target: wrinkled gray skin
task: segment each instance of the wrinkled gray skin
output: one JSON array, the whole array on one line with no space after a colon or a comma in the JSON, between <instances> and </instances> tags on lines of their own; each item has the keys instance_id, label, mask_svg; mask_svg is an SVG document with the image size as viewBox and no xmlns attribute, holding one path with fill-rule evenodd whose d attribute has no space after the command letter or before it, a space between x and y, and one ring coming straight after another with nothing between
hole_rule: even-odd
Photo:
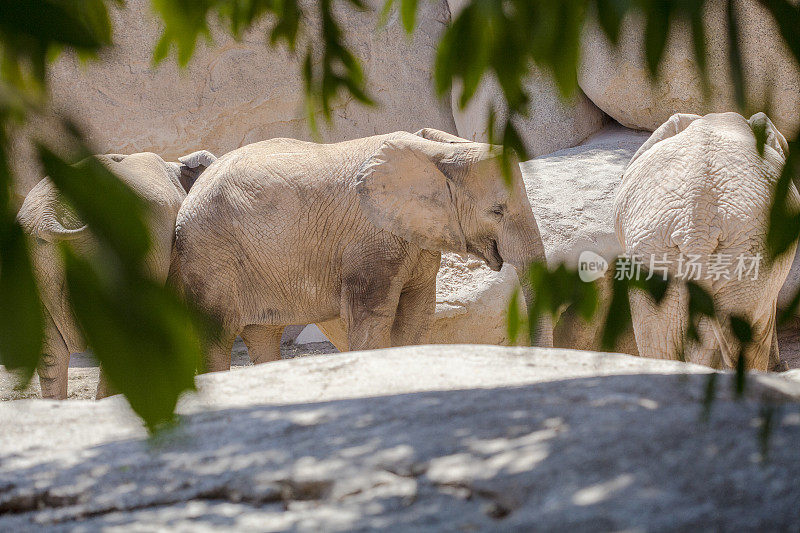
<instances>
[{"instance_id":1,"label":"wrinkled gray skin","mask_svg":"<svg viewBox=\"0 0 800 533\"><path fill-rule=\"evenodd\" d=\"M656 131L634 156L625 172L614 205L616 234L626 253L647 258L653 255L659 260L666 256L671 262L670 274L676 277L679 254L698 256L703 272L699 284L712 294L720 320L703 318L699 324L700 343L684 343L688 322L688 293L683 284L672 285L660 307L646 294L636 291L630 297L633 326L640 355L657 358L678 358L682 348L688 361L715 367L735 367L740 348L730 328L729 317L735 314L753 324L753 341L744 350L745 368L764 370L778 366L779 359L775 321L777 297L790 268L795 247L770 264L765 241L772 191L781 171L788 148L786 140L762 112L747 120L736 112L705 115L676 114ZM737 256L763 256L757 280L747 276L707 280L706 275L709 264L714 260L712 254L724 254L733 257L730 271L733 275ZM754 131L763 128L767 134L764 158L757 153ZM800 206L797 190L792 185L787 200L790 211Z\"/></svg>"},{"instance_id":2,"label":"wrinkled gray skin","mask_svg":"<svg viewBox=\"0 0 800 533\"><path fill-rule=\"evenodd\" d=\"M68 370L70 355L87 350L86 343L72 314L58 248L60 242L69 241L78 253L89 255L97 252L97 246L89 230L62 201L58 191L49 179L42 179L28 194L18 214L18 219L24 229L31 237L31 250L45 312L45 335L42 360L38 369L43 398L63 399L67 397ZM110 154L95 156L144 200L149 209L148 225L152 243L146 261L148 272L157 281L166 283L172 261L175 219L186 193L206 166L210 165L215 158L208 152L202 151L180 158L181 163L167 163L154 153L139 153L131 155ZM96 397L101 398L109 394L107 382L102 373Z\"/></svg>"},{"instance_id":3,"label":"wrinkled gray skin","mask_svg":"<svg viewBox=\"0 0 800 533\"><path fill-rule=\"evenodd\" d=\"M336 323L341 319L347 337L338 342L340 348L355 350L424 343L435 310L435 283L442 250L468 252L486 261L490 268L499 270L505 261L519 267L544 258L544 248L518 169L514 167L512 187L506 187L489 145L473 143L439 131L426 129L415 134L399 132L332 144L318 144L288 139L274 139L245 146L221 157L190 192L178 215L176 247L184 288L196 304L219 320L225 333L206 350L208 371L229 369L232 342L237 334L242 335L254 364L280 359L280 336L285 325L308 323ZM542 334L544 344L553 343L551 332Z\"/></svg>"}]
</instances>

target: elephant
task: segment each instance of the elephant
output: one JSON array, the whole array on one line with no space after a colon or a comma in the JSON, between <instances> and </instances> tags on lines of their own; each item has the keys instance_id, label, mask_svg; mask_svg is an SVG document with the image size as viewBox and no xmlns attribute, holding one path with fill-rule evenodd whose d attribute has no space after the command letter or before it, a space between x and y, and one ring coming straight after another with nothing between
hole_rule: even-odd
<instances>
[{"instance_id":1,"label":"elephant","mask_svg":"<svg viewBox=\"0 0 800 533\"><path fill-rule=\"evenodd\" d=\"M43 345L43 356L38 368L41 390L43 398L62 399L67 398L68 368L71 353L84 352L88 348L71 309L58 247L60 242L69 241L78 253L88 255L96 253L97 245L90 228L83 224L63 199L52 182L45 177L28 193L16 217L29 237L34 268L40 290L45 318L45 331ZM202 150L179 158L180 163L166 162L158 155L151 153L138 153L130 155L112 154L94 156L143 199L148 209L148 226L152 245L145 259L147 272L156 281L166 283L173 264L173 247L175 220L182 202L196 179L216 158L209 152ZM109 395L110 390L102 370L97 392L98 399Z\"/></svg>"},{"instance_id":2,"label":"elephant","mask_svg":"<svg viewBox=\"0 0 800 533\"><path fill-rule=\"evenodd\" d=\"M503 183L495 147L426 128L414 134L403 131L329 144L278 138L247 145L220 157L188 195L177 217L176 250L183 285L189 300L216 320L222 332L206 346L206 371L229 370L234 337L241 335L255 364L280 359L279 342L284 325L314 323L323 325L341 322L345 338L336 343L341 349L358 350L424 343L434 315L436 278L442 250L473 254L498 271L506 261L519 269L545 259L544 246L524 188L518 165L512 165L510 186ZM552 331L544 320L537 327L542 345L552 345Z\"/></svg>"},{"instance_id":3,"label":"elephant","mask_svg":"<svg viewBox=\"0 0 800 533\"><path fill-rule=\"evenodd\" d=\"M658 128L635 154L625 170L614 203L615 233L626 255L639 259L648 276L668 274L680 282L671 284L660 305L641 290L632 290L629 298L636 342L640 355L655 358L679 358L716 368L735 368L741 352L745 368L765 371L779 362L776 328L776 306L778 294L787 276L797 245L772 261L765 241L773 192L789 150L785 139L765 114L757 113L748 120L736 113L698 115L678 113ZM693 280L712 296L717 314L716 318L702 317L698 323L699 341L687 340L689 294L685 280ZM752 327L752 340L743 347L735 340L730 319L734 316L748 321ZM800 196L792 184L786 201L790 210L800 208ZM766 133L763 157L757 150L756 131Z\"/></svg>"}]
</instances>

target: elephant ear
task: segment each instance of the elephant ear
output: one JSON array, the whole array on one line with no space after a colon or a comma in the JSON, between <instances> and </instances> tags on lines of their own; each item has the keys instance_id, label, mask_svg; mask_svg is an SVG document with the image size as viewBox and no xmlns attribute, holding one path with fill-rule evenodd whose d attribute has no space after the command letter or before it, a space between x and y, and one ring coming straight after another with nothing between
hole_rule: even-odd
<instances>
[{"instance_id":1,"label":"elephant ear","mask_svg":"<svg viewBox=\"0 0 800 533\"><path fill-rule=\"evenodd\" d=\"M669 118L666 122L657 128L643 145L639 148L630 161L626 168L628 168L643 154L659 142L665 140L678 134L684 130L695 120L702 118L701 115L680 113L676 113Z\"/></svg>"},{"instance_id":2,"label":"elephant ear","mask_svg":"<svg viewBox=\"0 0 800 533\"><path fill-rule=\"evenodd\" d=\"M206 150L201 150L178 158L180 164L180 168L179 180L184 189L188 193L195 182L204 171L215 162L217 158L210 152Z\"/></svg>"},{"instance_id":3,"label":"elephant ear","mask_svg":"<svg viewBox=\"0 0 800 533\"><path fill-rule=\"evenodd\" d=\"M764 136L765 146L770 146L780 155L784 158L788 157L789 149L788 144L785 138L775 126L765 113L759 112L750 117L748 122L756 137L760 134Z\"/></svg>"},{"instance_id":4,"label":"elephant ear","mask_svg":"<svg viewBox=\"0 0 800 533\"><path fill-rule=\"evenodd\" d=\"M422 248L436 251L445 250L466 253L466 243L453 199L452 184L439 169L425 150L426 141L414 142L401 139L384 141L378 150L364 163L357 177L357 190L361 207L370 222L378 227L413 243Z\"/></svg>"},{"instance_id":5,"label":"elephant ear","mask_svg":"<svg viewBox=\"0 0 800 533\"><path fill-rule=\"evenodd\" d=\"M474 142L437 129L429 128L423 128L414 134L418 136L429 140L446 143L467 143Z\"/></svg>"}]
</instances>

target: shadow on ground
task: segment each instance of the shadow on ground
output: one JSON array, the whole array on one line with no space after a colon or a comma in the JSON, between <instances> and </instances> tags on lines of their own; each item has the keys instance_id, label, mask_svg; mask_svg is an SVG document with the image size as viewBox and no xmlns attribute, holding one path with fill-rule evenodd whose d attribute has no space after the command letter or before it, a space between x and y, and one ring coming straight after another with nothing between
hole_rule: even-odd
<instances>
[{"instance_id":1,"label":"shadow on ground","mask_svg":"<svg viewBox=\"0 0 800 533\"><path fill-rule=\"evenodd\" d=\"M753 399L734 401L727 392L720 392L707 423L699 420L706 376L649 374L575 379L517 387L417 393L287 406L263 405L185 415L180 429L155 441L126 439L88 448L69 450L43 461L34 449L0 456L0 529L11 530L41 526L74 530L118 527L257 530L300 529L353 531L365 529L506 530L638 530L737 529L790 530L800 524L800 455L800 404L783 403L773 417L769 459L762 460L758 436L762 403ZM727 375L720 386L727 390Z\"/></svg>"}]
</instances>

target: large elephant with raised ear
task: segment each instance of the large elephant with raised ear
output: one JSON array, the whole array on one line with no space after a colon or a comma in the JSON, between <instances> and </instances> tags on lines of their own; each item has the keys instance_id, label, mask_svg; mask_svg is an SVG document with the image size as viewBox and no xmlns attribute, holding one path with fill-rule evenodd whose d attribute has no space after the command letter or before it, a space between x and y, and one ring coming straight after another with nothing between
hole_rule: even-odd
<instances>
[{"instance_id":1,"label":"large elephant with raised ear","mask_svg":"<svg viewBox=\"0 0 800 533\"><path fill-rule=\"evenodd\" d=\"M730 317L735 316L747 320L753 327L753 339L742 349L746 369L766 370L779 362L776 328L776 305L778 293L789 271L796 247L772 261L765 240L773 191L786 157L788 144L766 115L758 113L748 120L735 112L705 115L676 114L656 130L634 156L625 171L614 204L615 230L620 243L632 260L625 274L635 274L635 259L648 274L661 276L666 272L678 279L694 281L711 294L718 312L717 318L702 318L699 323L699 342L686 340L689 295L685 283L673 283L659 306L644 292L634 291L629 295L636 342L640 355L658 358L677 358L683 353L688 361L716 367L735 367L741 349L731 328ZM800 208L800 198L793 184L786 199L790 209ZM763 135L765 143L763 156L758 153L756 135Z\"/></svg>"},{"instance_id":2,"label":"large elephant with raised ear","mask_svg":"<svg viewBox=\"0 0 800 533\"><path fill-rule=\"evenodd\" d=\"M67 398L68 368L71 354L86 351L86 343L71 309L58 247L60 242L69 241L80 254L94 254L97 248L90 228L83 224L63 200L59 192L49 179L42 179L27 195L17 217L32 242L32 255L45 313L45 335L42 360L38 369L43 398L63 399ZM129 155L114 154L94 156L142 198L148 208L151 247L146 258L148 273L157 281L166 282L172 265L175 219L186 194L202 171L216 159L208 151L199 151L180 158L180 163L166 162L154 153L140 153ZM110 391L102 372L97 394L98 399L106 396Z\"/></svg>"},{"instance_id":3,"label":"large elephant with raised ear","mask_svg":"<svg viewBox=\"0 0 800 533\"><path fill-rule=\"evenodd\" d=\"M241 334L255 363L280 359L279 342L284 325L342 320L348 349L355 350L424 343L435 310L435 284L442 250L473 254L498 271L506 261L520 268L545 258L543 244L517 166L513 165L510 186L504 182L493 146L467 141L440 131L425 129L415 134L399 132L332 144L320 144L288 139L274 139L245 146L222 156L190 193L178 214L176 246L183 283L188 295L221 323L223 334L208 348L207 367L211 371L228 369L234 336ZM552 333L544 325L539 336L542 344L552 344Z\"/></svg>"}]
</instances>

